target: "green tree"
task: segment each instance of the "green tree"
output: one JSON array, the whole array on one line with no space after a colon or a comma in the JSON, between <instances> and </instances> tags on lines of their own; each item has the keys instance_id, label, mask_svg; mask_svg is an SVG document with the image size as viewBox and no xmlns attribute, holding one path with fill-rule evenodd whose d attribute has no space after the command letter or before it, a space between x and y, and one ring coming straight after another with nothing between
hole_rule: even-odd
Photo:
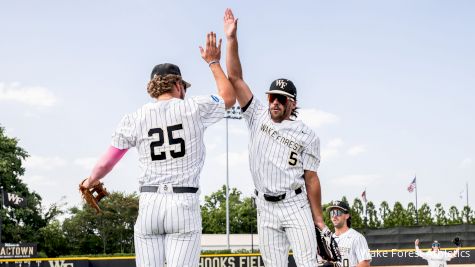
<instances>
[{"instance_id":1,"label":"green tree","mask_svg":"<svg viewBox=\"0 0 475 267\"><path fill-rule=\"evenodd\" d=\"M411 226L416 225L416 208L413 202L409 202L406 210L406 214L408 219L408 225Z\"/></svg>"},{"instance_id":2,"label":"green tree","mask_svg":"<svg viewBox=\"0 0 475 267\"><path fill-rule=\"evenodd\" d=\"M441 203L437 203L435 206L434 212L435 214L435 224L438 225L447 225L447 220L445 211L443 208Z\"/></svg>"},{"instance_id":3,"label":"green tree","mask_svg":"<svg viewBox=\"0 0 475 267\"><path fill-rule=\"evenodd\" d=\"M322 205L323 217L325 225L332 231L334 231L334 227L330 217L329 212L327 212L327 208L331 205L331 202Z\"/></svg>"},{"instance_id":4,"label":"green tree","mask_svg":"<svg viewBox=\"0 0 475 267\"><path fill-rule=\"evenodd\" d=\"M463 223L470 224L475 223L475 219L473 210L468 206L464 206L462 210L461 215L463 222Z\"/></svg>"},{"instance_id":5,"label":"green tree","mask_svg":"<svg viewBox=\"0 0 475 267\"><path fill-rule=\"evenodd\" d=\"M418 211L419 225L426 226L433 225L433 221L431 211L431 209L427 203L424 203L419 209Z\"/></svg>"},{"instance_id":6,"label":"green tree","mask_svg":"<svg viewBox=\"0 0 475 267\"><path fill-rule=\"evenodd\" d=\"M362 203L360 199L359 198L355 198L351 207L350 213L351 215L351 227L353 228L360 229L364 228L364 224L363 220L364 216L364 208Z\"/></svg>"},{"instance_id":7,"label":"green tree","mask_svg":"<svg viewBox=\"0 0 475 267\"><path fill-rule=\"evenodd\" d=\"M1 238L2 242L14 243L23 242L38 242L41 240L40 229L44 227L61 212L55 204L49 207L44 214L42 213L41 199L40 195L34 192L30 192L26 184L19 179L26 172L21 162L28 157L28 153L22 148L18 146L18 140L5 135L3 127L0 127L0 186L4 191L18 195L26 199L26 207L14 207L7 209L2 209L0 213L2 221L2 234ZM42 251L43 243L38 244L38 250Z\"/></svg>"},{"instance_id":8,"label":"green tree","mask_svg":"<svg viewBox=\"0 0 475 267\"><path fill-rule=\"evenodd\" d=\"M70 250L72 254L93 254L102 253L106 254L127 252L130 253L134 251L133 244L133 226L138 214L138 196L134 193L128 195L118 192L114 192L101 201L100 205L102 209L102 213L98 214L90 207L84 203L81 209L75 207L70 210L72 216L64 221L63 228L66 237L70 242L71 246Z\"/></svg>"},{"instance_id":9,"label":"green tree","mask_svg":"<svg viewBox=\"0 0 475 267\"><path fill-rule=\"evenodd\" d=\"M391 214L391 209L390 211L389 204L385 201L384 201L380 204L380 208L379 209L383 227L388 227L388 223L387 220L390 214Z\"/></svg>"},{"instance_id":10,"label":"green tree","mask_svg":"<svg viewBox=\"0 0 475 267\"><path fill-rule=\"evenodd\" d=\"M367 211L368 223L368 227L373 229L375 228L379 228L381 225L381 223L378 217L378 214L375 206L373 202L372 201L368 201L366 207Z\"/></svg>"},{"instance_id":11,"label":"green tree","mask_svg":"<svg viewBox=\"0 0 475 267\"><path fill-rule=\"evenodd\" d=\"M207 234L222 233L226 233L226 188L224 184L218 191L214 192L209 196L205 196L205 202L201 207L203 233ZM235 188L231 188L229 192L229 203L230 233L249 233L251 228L256 229L257 216L256 209L250 204L252 203L251 198L247 198L241 199L242 193Z\"/></svg>"},{"instance_id":12,"label":"green tree","mask_svg":"<svg viewBox=\"0 0 475 267\"><path fill-rule=\"evenodd\" d=\"M69 242L70 248L70 253L74 255L89 254L96 254L102 251L102 243L100 238L97 234L96 219L95 213L94 215L93 212L87 212L86 208L82 209L74 207L69 210L71 217L64 220L63 225L63 231L65 235Z\"/></svg>"},{"instance_id":13,"label":"green tree","mask_svg":"<svg viewBox=\"0 0 475 267\"><path fill-rule=\"evenodd\" d=\"M39 243L42 244L42 251L49 257L56 257L62 255L67 255L70 253L70 249L69 242L64 234L61 223L57 220L54 220L44 227L39 230L40 238Z\"/></svg>"},{"instance_id":14,"label":"green tree","mask_svg":"<svg viewBox=\"0 0 475 267\"><path fill-rule=\"evenodd\" d=\"M456 206L452 206L449 208L448 215L448 223L449 225L458 224L462 224L463 222L463 221L458 210Z\"/></svg>"},{"instance_id":15,"label":"green tree","mask_svg":"<svg viewBox=\"0 0 475 267\"><path fill-rule=\"evenodd\" d=\"M409 223L408 217L406 211L400 202L396 201L394 205L391 213L389 214L384 222L385 227L386 226L392 227L399 226L407 226Z\"/></svg>"}]
</instances>

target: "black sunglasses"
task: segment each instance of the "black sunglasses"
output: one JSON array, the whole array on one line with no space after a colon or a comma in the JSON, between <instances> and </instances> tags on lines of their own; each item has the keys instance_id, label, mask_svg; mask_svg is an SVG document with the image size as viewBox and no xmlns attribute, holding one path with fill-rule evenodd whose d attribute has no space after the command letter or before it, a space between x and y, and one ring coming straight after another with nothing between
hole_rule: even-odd
<instances>
[{"instance_id":1,"label":"black sunglasses","mask_svg":"<svg viewBox=\"0 0 475 267\"><path fill-rule=\"evenodd\" d=\"M438 243L434 243L433 242L432 247L440 247L440 244Z\"/></svg>"},{"instance_id":2,"label":"black sunglasses","mask_svg":"<svg viewBox=\"0 0 475 267\"><path fill-rule=\"evenodd\" d=\"M283 105L287 105L286 104L288 100L288 97L284 95L276 94L268 94L268 99L269 103L271 103L275 101L276 98L277 100L277 101Z\"/></svg>"},{"instance_id":3,"label":"black sunglasses","mask_svg":"<svg viewBox=\"0 0 475 267\"><path fill-rule=\"evenodd\" d=\"M346 214L343 210L337 209L333 209L335 210L330 210L330 217L339 216L344 215L342 214Z\"/></svg>"}]
</instances>

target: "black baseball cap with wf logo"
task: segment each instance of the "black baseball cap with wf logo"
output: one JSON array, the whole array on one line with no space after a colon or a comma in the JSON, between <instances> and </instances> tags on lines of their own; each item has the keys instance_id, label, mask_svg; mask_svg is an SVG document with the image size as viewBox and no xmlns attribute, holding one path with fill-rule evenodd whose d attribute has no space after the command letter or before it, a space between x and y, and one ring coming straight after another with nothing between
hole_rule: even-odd
<instances>
[{"instance_id":1,"label":"black baseball cap with wf logo","mask_svg":"<svg viewBox=\"0 0 475 267\"><path fill-rule=\"evenodd\" d=\"M339 209L345 212L345 213L349 213L350 212L350 208L348 203L344 201L343 201L336 200L331 202L329 207L327 207L327 211L329 211L333 209Z\"/></svg>"},{"instance_id":2,"label":"black baseball cap with wf logo","mask_svg":"<svg viewBox=\"0 0 475 267\"><path fill-rule=\"evenodd\" d=\"M153 79L155 75L158 75L165 76L169 74L176 75L182 77L181 72L178 66L174 64L168 63L165 63L157 65L153 68L151 75L151 79ZM187 88L191 86L191 84L182 79L183 82L185 83L186 87Z\"/></svg>"},{"instance_id":3,"label":"black baseball cap with wf logo","mask_svg":"<svg viewBox=\"0 0 475 267\"><path fill-rule=\"evenodd\" d=\"M296 100L297 95L297 91L295 86L292 81L282 78L281 79L277 79L271 83L269 90L265 93L268 94L278 94L287 96L295 100Z\"/></svg>"}]
</instances>

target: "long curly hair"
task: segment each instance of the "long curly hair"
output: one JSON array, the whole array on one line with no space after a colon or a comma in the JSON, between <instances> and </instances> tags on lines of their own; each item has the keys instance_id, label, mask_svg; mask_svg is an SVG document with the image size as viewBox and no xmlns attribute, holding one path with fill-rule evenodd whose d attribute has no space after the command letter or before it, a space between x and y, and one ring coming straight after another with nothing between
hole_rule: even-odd
<instances>
[{"instance_id":1,"label":"long curly hair","mask_svg":"<svg viewBox=\"0 0 475 267\"><path fill-rule=\"evenodd\" d=\"M298 113L298 109L300 109L299 107L295 107L291 112L291 117L294 117L296 119L298 115L299 111Z\"/></svg>"},{"instance_id":2,"label":"long curly hair","mask_svg":"<svg viewBox=\"0 0 475 267\"><path fill-rule=\"evenodd\" d=\"M174 84L177 82L182 80L181 76L172 74L168 74L164 76L160 75L156 75L148 82L147 89L148 94L153 98L156 98L172 89Z\"/></svg>"}]
</instances>

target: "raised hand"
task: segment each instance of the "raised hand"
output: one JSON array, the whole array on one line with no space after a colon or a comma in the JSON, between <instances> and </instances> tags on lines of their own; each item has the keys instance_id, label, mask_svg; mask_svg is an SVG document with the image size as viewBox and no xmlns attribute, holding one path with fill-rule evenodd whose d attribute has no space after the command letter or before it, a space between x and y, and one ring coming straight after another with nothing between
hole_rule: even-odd
<instances>
[{"instance_id":1,"label":"raised hand","mask_svg":"<svg viewBox=\"0 0 475 267\"><path fill-rule=\"evenodd\" d=\"M199 47L202 58L209 64L211 62L216 61L214 62L219 62L221 54L221 49L222 39L219 39L218 46L216 43L216 33L212 32L211 32L207 34L206 39L206 45L204 50L202 46Z\"/></svg>"},{"instance_id":2,"label":"raised hand","mask_svg":"<svg viewBox=\"0 0 475 267\"><path fill-rule=\"evenodd\" d=\"M236 37L237 27L237 20L234 16L231 9L227 8L224 15L224 31L227 38L234 38Z\"/></svg>"}]
</instances>

